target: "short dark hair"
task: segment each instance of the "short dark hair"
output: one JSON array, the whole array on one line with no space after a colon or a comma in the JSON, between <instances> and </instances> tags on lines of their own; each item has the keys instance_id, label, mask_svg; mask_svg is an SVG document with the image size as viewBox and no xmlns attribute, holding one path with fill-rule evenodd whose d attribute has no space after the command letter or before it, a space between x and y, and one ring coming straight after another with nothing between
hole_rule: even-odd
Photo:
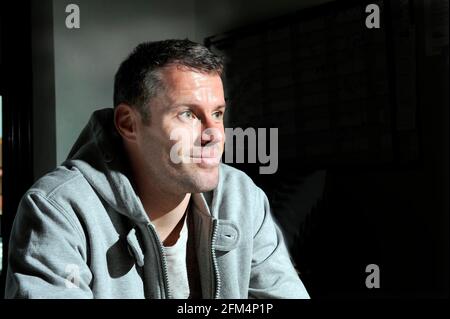
<instances>
[{"instance_id":1,"label":"short dark hair","mask_svg":"<svg viewBox=\"0 0 450 319\"><path fill-rule=\"evenodd\" d=\"M155 96L158 90L162 85L158 69L169 64L177 64L192 70L205 73L216 73L221 77L223 70L223 58L215 54L204 46L186 39L183 40L172 39L161 41L140 43L132 52L121 64L115 75L114 88L114 107L122 103L125 103L138 109L142 116L144 123L148 121L150 114L147 106L151 98Z\"/></svg>"}]
</instances>

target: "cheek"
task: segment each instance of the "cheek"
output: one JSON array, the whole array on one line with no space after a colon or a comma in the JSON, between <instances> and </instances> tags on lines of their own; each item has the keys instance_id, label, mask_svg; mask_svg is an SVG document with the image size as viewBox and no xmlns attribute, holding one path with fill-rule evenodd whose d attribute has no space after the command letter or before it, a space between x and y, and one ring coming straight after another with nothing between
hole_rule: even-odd
<instances>
[{"instance_id":1,"label":"cheek","mask_svg":"<svg viewBox=\"0 0 450 319\"><path fill-rule=\"evenodd\" d=\"M160 129L153 127L144 129L140 139L141 143L142 150L147 156L154 157L161 157L160 153L161 154L165 154L170 147L170 145L173 141L170 140L168 135L167 135Z\"/></svg>"},{"instance_id":2,"label":"cheek","mask_svg":"<svg viewBox=\"0 0 450 319\"><path fill-rule=\"evenodd\" d=\"M157 152L162 156L164 162L171 161L178 164L180 160L182 160L183 155L188 153L191 145L191 140L189 132L184 128L177 126L171 125L173 126L165 126L160 132Z\"/></svg>"},{"instance_id":3,"label":"cheek","mask_svg":"<svg viewBox=\"0 0 450 319\"><path fill-rule=\"evenodd\" d=\"M201 125L199 125L197 121L194 121L190 123L185 123L181 125L174 125L169 127L164 131L169 141L170 139L170 144L181 143L185 146L189 146L194 144L194 142L201 138Z\"/></svg>"}]
</instances>

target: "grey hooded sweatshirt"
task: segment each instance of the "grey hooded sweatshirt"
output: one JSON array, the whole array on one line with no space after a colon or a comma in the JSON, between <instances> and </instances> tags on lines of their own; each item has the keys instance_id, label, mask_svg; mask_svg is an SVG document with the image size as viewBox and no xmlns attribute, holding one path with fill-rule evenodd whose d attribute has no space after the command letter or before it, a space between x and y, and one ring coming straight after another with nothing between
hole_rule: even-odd
<instances>
[{"instance_id":1,"label":"grey hooded sweatshirt","mask_svg":"<svg viewBox=\"0 0 450 319\"><path fill-rule=\"evenodd\" d=\"M120 137L113 126L113 109L109 108L94 112L88 124L83 130L65 162L50 173L39 179L22 198L14 222L10 242L5 297L10 298L171 298L167 269L163 246L133 187ZM292 264L280 230L272 218L267 197L245 173L220 163L218 186L212 191L192 195L191 211L195 236L195 249L200 277L201 294L203 298L309 298L308 294Z\"/></svg>"}]
</instances>

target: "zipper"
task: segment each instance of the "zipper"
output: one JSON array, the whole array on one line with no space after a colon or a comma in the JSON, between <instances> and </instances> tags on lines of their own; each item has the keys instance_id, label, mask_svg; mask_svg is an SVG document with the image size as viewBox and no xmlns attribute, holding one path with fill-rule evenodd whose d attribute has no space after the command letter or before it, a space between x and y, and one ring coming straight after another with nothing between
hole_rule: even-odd
<instances>
[{"instance_id":1,"label":"zipper","mask_svg":"<svg viewBox=\"0 0 450 319\"><path fill-rule=\"evenodd\" d=\"M156 232L156 231L151 224L146 225L150 231L153 235L158 247L158 252L159 252L162 269L162 274L164 285L165 298L169 299L173 298L172 297L169 285L168 272L167 262L166 260L164 248Z\"/></svg>"},{"instance_id":2,"label":"zipper","mask_svg":"<svg viewBox=\"0 0 450 319\"><path fill-rule=\"evenodd\" d=\"M221 286L221 280L218 268L216 257L215 248L214 248L217 236L217 219L213 219L212 222L212 232L211 247L211 251L213 270L213 289L212 289L214 292L213 299L219 299L219 297Z\"/></svg>"}]
</instances>

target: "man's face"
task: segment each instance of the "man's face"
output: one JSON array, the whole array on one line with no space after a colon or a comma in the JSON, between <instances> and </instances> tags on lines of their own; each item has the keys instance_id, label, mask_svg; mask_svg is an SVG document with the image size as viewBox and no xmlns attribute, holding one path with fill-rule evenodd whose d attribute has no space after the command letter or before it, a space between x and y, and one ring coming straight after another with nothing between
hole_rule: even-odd
<instances>
[{"instance_id":1,"label":"man's face","mask_svg":"<svg viewBox=\"0 0 450 319\"><path fill-rule=\"evenodd\" d=\"M207 74L188 70L175 65L171 65L160 69L163 87L150 102L150 120L147 125L138 120L138 148L146 172L155 179L156 183L167 186L177 192L194 193L208 191L214 189L218 183L220 159L224 148L224 135L223 116L225 109L225 104L222 81L218 74Z\"/></svg>"}]
</instances>

